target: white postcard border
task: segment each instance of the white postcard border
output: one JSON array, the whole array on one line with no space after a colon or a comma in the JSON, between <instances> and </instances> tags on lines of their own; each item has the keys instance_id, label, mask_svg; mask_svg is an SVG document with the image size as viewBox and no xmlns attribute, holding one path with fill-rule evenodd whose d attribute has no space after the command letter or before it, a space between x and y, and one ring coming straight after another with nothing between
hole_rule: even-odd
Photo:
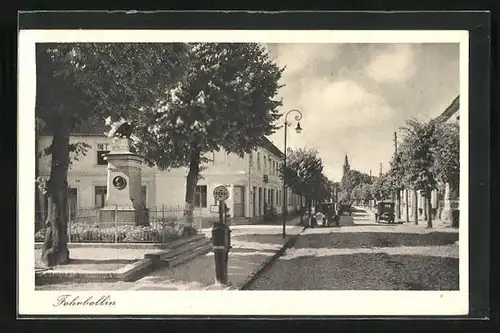
<instances>
[{"instance_id":1,"label":"white postcard border","mask_svg":"<svg viewBox=\"0 0 500 333\"><path fill-rule=\"evenodd\" d=\"M23 315L247 315L377 315L464 315L468 313L468 266L469 262L468 247L468 145L468 82L469 48L468 31L402 31L280 30L115 30L21 30L19 34L18 67L18 216L18 314ZM35 42L138 42L210 42L323 43L460 43L460 165L461 169L460 196L461 221L459 229L460 276L459 291L147 291L35 291L33 242L34 238L33 218L35 201L31 199L35 190L34 178L35 172L35 126L34 117L36 85L35 60ZM78 296L82 299L92 296L98 298L103 295L109 295L116 305L94 307L90 306L60 307L54 306L58 297L64 294Z\"/></svg>"}]
</instances>

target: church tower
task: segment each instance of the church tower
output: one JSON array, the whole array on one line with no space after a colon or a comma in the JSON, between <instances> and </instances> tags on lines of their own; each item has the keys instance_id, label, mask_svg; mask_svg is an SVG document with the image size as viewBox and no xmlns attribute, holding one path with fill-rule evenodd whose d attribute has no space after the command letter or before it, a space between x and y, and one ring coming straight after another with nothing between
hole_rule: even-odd
<instances>
[{"instance_id":1,"label":"church tower","mask_svg":"<svg viewBox=\"0 0 500 333\"><path fill-rule=\"evenodd\" d=\"M347 154L345 156L345 161L343 167L343 176L347 174L346 173L350 170L350 167Z\"/></svg>"}]
</instances>

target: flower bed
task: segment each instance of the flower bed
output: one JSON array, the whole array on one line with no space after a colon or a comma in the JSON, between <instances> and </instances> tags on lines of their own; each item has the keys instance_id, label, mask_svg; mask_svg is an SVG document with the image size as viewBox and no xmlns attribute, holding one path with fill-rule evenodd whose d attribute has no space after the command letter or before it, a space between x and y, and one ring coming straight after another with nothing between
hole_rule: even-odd
<instances>
[{"instance_id":1,"label":"flower bed","mask_svg":"<svg viewBox=\"0 0 500 333\"><path fill-rule=\"evenodd\" d=\"M138 226L128 225L110 226L80 222L71 223L68 233L69 242L84 243L84 242L101 243L166 243L179 238L195 235L197 231L194 227L180 223L160 223L153 226ZM44 242L45 229L41 229L35 233L35 242Z\"/></svg>"}]
</instances>

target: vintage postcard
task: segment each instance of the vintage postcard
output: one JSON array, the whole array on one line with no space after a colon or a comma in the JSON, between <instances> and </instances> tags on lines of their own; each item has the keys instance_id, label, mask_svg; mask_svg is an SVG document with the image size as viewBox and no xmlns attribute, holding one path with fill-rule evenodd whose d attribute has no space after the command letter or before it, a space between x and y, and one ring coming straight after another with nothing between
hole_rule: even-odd
<instances>
[{"instance_id":1,"label":"vintage postcard","mask_svg":"<svg viewBox=\"0 0 500 333\"><path fill-rule=\"evenodd\" d=\"M33 199L19 201L18 276L19 314L26 315L381 315L465 315L468 311L468 58L468 31L186 30L21 30L19 34L19 197Z\"/></svg>"}]
</instances>

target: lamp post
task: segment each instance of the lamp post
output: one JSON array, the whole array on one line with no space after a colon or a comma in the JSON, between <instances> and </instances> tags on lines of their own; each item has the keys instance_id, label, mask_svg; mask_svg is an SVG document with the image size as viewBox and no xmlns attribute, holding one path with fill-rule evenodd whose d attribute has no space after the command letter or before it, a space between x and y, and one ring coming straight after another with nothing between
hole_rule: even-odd
<instances>
[{"instance_id":1,"label":"lamp post","mask_svg":"<svg viewBox=\"0 0 500 333\"><path fill-rule=\"evenodd\" d=\"M293 112L297 113L295 120L297 121L297 125L295 129L297 133L301 133L302 129L300 125L300 121L302 118L302 114L298 109L293 109L288 111L285 115L284 130L284 150L283 173L283 203L282 219L283 217L282 226L283 227L282 234L283 238L286 238L286 222L288 213L286 181L287 154L287 130L291 123L288 123L287 120L288 115Z\"/></svg>"}]
</instances>

